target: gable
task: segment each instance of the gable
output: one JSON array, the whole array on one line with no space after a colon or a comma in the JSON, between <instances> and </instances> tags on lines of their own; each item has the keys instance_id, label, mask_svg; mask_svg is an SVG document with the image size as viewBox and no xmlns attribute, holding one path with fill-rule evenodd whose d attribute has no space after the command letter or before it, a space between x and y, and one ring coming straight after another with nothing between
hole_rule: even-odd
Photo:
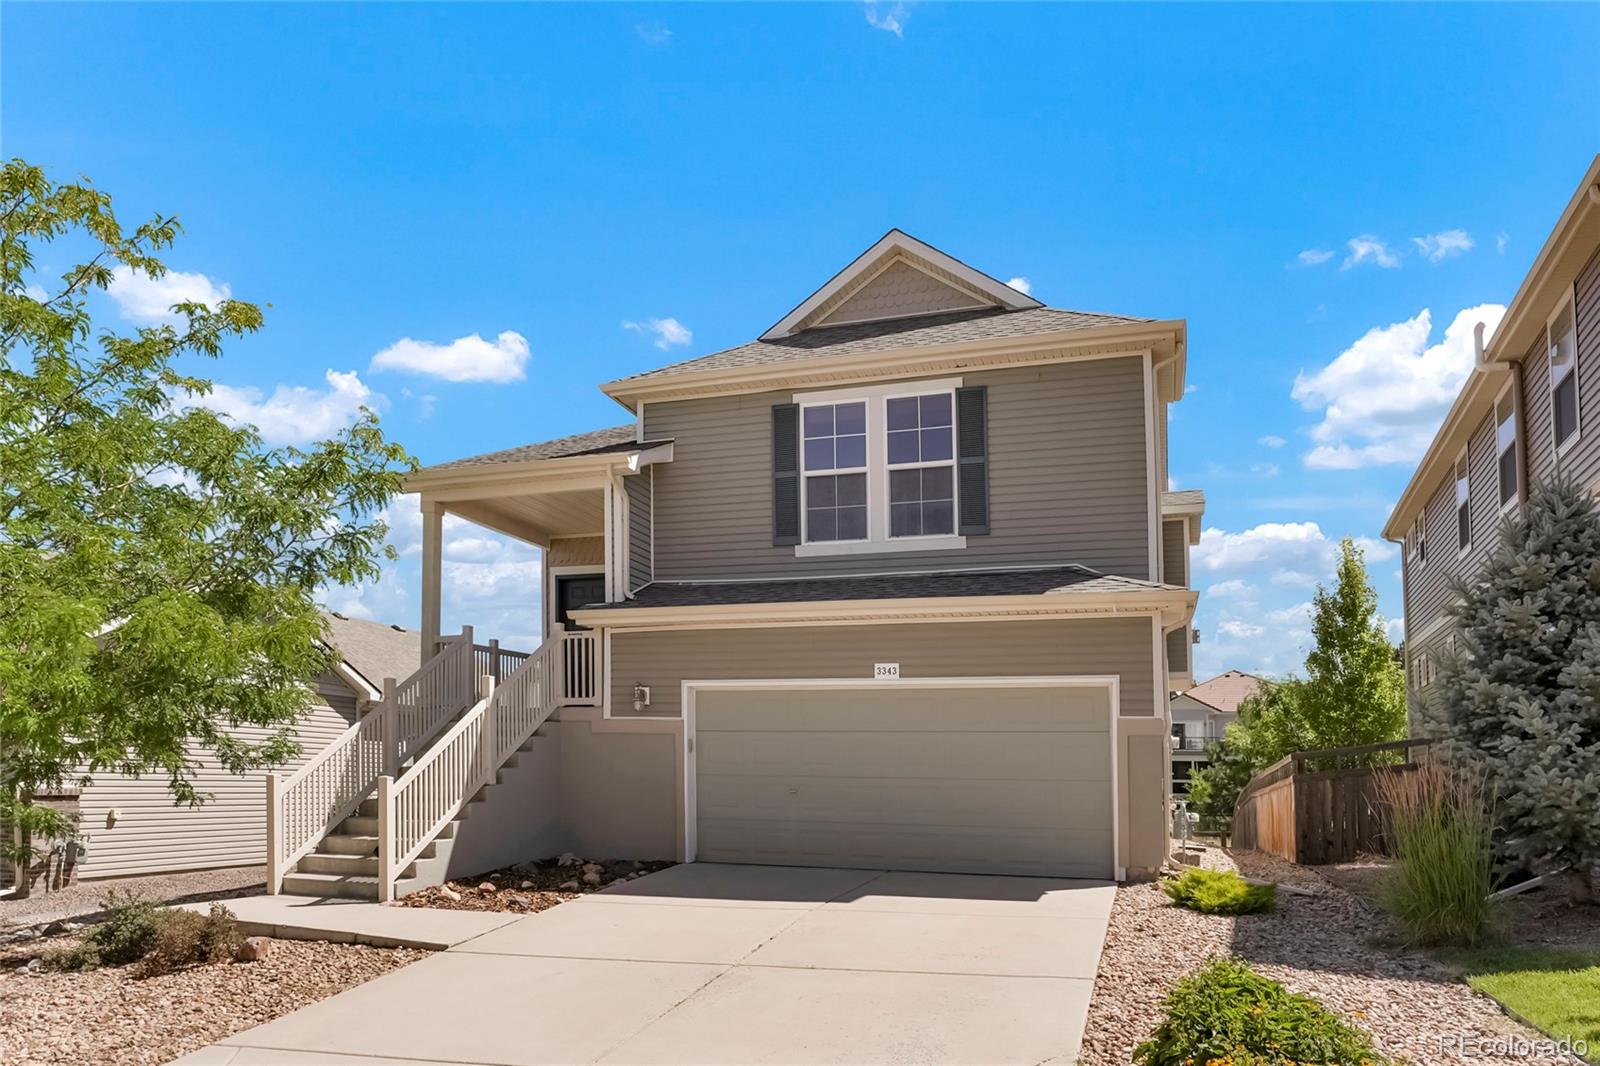
<instances>
[{"instance_id":1,"label":"gable","mask_svg":"<svg viewBox=\"0 0 1600 1066\"><path fill-rule=\"evenodd\" d=\"M843 299L833 306L825 305L802 323L800 327L839 325L949 311L989 308L999 306L995 301L979 295L949 279L942 279L929 269L921 268L905 256L894 256L882 270L863 279L864 283L854 291L839 294Z\"/></svg>"}]
</instances>

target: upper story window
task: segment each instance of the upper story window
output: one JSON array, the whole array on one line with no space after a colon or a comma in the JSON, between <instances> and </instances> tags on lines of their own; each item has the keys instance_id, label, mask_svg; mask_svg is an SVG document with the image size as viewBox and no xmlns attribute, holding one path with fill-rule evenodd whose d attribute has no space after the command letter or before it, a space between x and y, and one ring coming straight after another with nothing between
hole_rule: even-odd
<instances>
[{"instance_id":1,"label":"upper story window","mask_svg":"<svg viewBox=\"0 0 1600 1066\"><path fill-rule=\"evenodd\" d=\"M1414 522L1409 540L1412 558L1420 565L1426 566L1427 558L1427 537L1426 506Z\"/></svg>"},{"instance_id":2,"label":"upper story window","mask_svg":"<svg viewBox=\"0 0 1600 1066\"><path fill-rule=\"evenodd\" d=\"M957 391L961 381L947 379L909 384L884 385L795 396L800 422L801 525L797 555L819 555L963 546L957 472L967 445L957 440Z\"/></svg>"},{"instance_id":3,"label":"upper story window","mask_svg":"<svg viewBox=\"0 0 1600 1066\"><path fill-rule=\"evenodd\" d=\"M1455 466L1455 483L1456 517L1459 552L1464 553L1470 548L1471 542L1469 452L1464 449Z\"/></svg>"},{"instance_id":4,"label":"upper story window","mask_svg":"<svg viewBox=\"0 0 1600 1066\"><path fill-rule=\"evenodd\" d=\"M866 402L806 405L803 409L803 459L805 474L805 502L807 539L814 541L865 541L868 537L867 492Z\"/></svg>"},{"instance_id":5,"label":"upper story window","mask_svg":"<svg viewBox=\"0 0 1600 1066\"><path fill-rule=\"evenodd\" d=\"M1499 496L1502 510L1511 507L1518 498L1518 468L1516 455L1517 441L1516 418L1512 394L1508 388L1496 402L1496 449Z\"/></svg>"},{"instance_id":6,"label":"upper story window","mask_svg":"<svg viewBox=\"0 0 1600 1066\"><path fill-rule=\"evenodd\" d=\"M1579 434L1579 408L1577 362L1577 338L1574 314L1570 291L1562 305L1547 323L1547 347L1553 435L1558 452L1576 440Z\"/></svg>"}]
</instances>

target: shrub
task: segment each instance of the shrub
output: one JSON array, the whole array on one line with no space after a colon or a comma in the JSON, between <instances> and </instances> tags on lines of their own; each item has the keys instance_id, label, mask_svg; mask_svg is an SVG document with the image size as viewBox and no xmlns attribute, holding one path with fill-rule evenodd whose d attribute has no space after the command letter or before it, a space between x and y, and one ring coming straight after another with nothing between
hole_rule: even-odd
<instances>
[{"instance_id":1,"label":"shrub","mask_svg":"<svg viewBox=\"0 0 1600 1066\"><path fill-rule=\"evenodd\" d=\"M169 973L191 965L232 960L243 941L235 917L229 909L219 903L213 903L207 915L183 909L163 909L156 917L154 934L148 953L144 956L141 968L145 976Z\"/></svg>"},{"instance_id":2,"label":"shrub","mask_svg":"<svg viewBox=\"0 0 1600 1066\"><path fill-rule=\"evenodd\" d=\"M106 917L86 933L77 945L47 954L43 961L47 968L58 970L91 970L103 966L127 965L144 957L153 942L158 905L128 892L119 892L113 888L104 898Z\"/></svg>"},{"instance_id":3,"label":"shrub","mask_svg":"<svg viewBox=\"0 0 1600 1066\"><path fill-rule=\"evenodd\" d=\"M1492 892L1493 820L1481 776L1473 769L1434 762L1409 771L1379 774L1377 791L1388 812L1391 850L1396 862L1380 896L1386 910L1398 921L1408 940L1415 944L1472 946L1481 943L1492 930L1492 909L1487 897Z\"/></svg>"},{"instance_id":4,"label":"shrub","mask_svg":"<svg viewBox=\"0 0 1600 1066\"><path fill-rule=\"evenodd\" d=\"M1261 977L1239 960L1215 959L1180 980L1163 1002L1166 1016L1149 1039L1135 1048L1134 1061L1145 1066L1190 1066L1222 1061L1235 1066L1278 1066L1283 1063L1307 1066L1376 1066L1387 1061L1375 1052L1366 1036L1307 996L1291 993L1280 983Z\"/></svg>"},{"instance_id":5,"label":"shrub","mask_svg":"<svg viewBox=\"0 0 1600 1066\"><path fill-rule=\"evenodd\" d=\"M1276 886L1251 884L1234 872L1197 869L1188 869L1178 878L1161 882L1161 889L1181 906L1208 914L1231 915L1254 913L1272 910L1275 904Z\"/></svg>"}]
</instances>

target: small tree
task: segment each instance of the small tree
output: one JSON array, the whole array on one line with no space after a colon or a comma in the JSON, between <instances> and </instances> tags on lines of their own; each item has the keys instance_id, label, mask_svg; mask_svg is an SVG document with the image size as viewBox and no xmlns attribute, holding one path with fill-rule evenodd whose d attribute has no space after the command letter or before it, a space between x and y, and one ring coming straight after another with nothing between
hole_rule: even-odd
<instances>
[{"instance_id":1,"label":"small tree","mask_svg":"<svg viewBox=\"0 0 1600 1066\"><path fill-rule=\"evenodd\" d=\"M1518 519L1504 523L1499 544L1475 584L1456 586L1457 654L1442 657L1439 684L1427 709L1454 752L1480 767L1496 799L1504 856L1544 873L1569 868L1573 898L1594 901L1600 857L1600 517L1590 496L1563 480L1537 491Z\"/></svg>"},{"instance_id":2,"label":"small tree","mask_svg":"<svg viewBox=\"0 0 1600 1066\"><path fill-rule=\"evenodd\" d=\"M307 684L329 662L314 598L322 588L376 577L385 528L374 516L396 492L410 457L383 437L370 411L350 429L307 450L266 448L253 428L232 426L192 400L211 391L208 380L179 372L178 361L218 357L225 342L262 326L261 310L240 300L176 305L177 323L122 333L93 326L87 295L110 285L115 265L157 279L166 271L155 253L171 244L180 229L174 217L159 217L125 233L106 194L85 183L57 185L19 159L0 171L0 815L29 838L71 831L59 814L31 802L36 791L105 774L164 774L176 802L202 802L193 782L198 752L236 773L280 761L294 751L293 726L312 700ZM57 260L87 252L48 292L34 283L36 246ZM29 851L4 835L0 855L26 862ZM252 744L229 726L265 726L265 739Z\"/></svg>"},{"instance_id":3,"label":"small tree","mask_svg":"<svg viewBox=\"0 0 1600 1066\"><path fill-rule=\"evenodd\" d=\"M1281 713L1276 707L1286 683L1265 681L1260 691L1240 703L1238 720L1228 726L1221 739L1207 746L1207 765L1193 770L1189 780L1188 798L1190 809L1201 816L1220 820L1231 818L1238 796L1254 775L1279 757L1262 743L1270 736L1260 728L1262 717Z\"/></svg>"}]
</instances>

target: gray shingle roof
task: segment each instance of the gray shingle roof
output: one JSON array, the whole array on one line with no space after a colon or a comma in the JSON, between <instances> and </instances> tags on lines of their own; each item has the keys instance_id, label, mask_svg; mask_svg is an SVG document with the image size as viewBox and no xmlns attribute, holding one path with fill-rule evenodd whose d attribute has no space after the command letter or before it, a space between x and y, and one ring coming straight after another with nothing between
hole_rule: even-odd
<instances>
[{"instance_id":1,"label":"gray shingle roof","mask_svg":"<svg viewBox=\"0 0 1600 1066\"><path fill-rule=\"evenodd\" d=\"M1096 594L1143 591L1184 591L1177 586L1103 574L1083 566L1069 565L1036 569L972 571L728 582L657 582L642 586L631 601L590 606L596 609L623 610L637 608L935 598L943 597L1060 594Z\"/></svg>"},{"instance_id":2,"label":"gray shingle roof","mask_svg":"<svg viewBox=\"0 0 1600 1066\"><path fill-rule=\"evenodd\" d=\"M560 438L436 464L433 469L514 463L531 460L562 458L599 453L630 450L638 446L636 423L591 431Z\"/></svg>"},{"instance_id":3,"label":"gray shingle roof","mask_svg":"<svg viewBox=\"0 0 1600 1066\"><path fill-rule=\"evenodd\" d=\"M420 664L421 637L419 633L381 623L345 617L325 611L323 616L328 628L330 643L339 655L376 690L381 691L384 677L404 680L417 670Z\"/></svg>"},{"instance_id":4,"label":"gray shingle roof","mask_svg":"<svg viewBox=\"0 0 1600 1066\"><path fill-rule=\"evenodd\" d=\"M812 357L865 354L895 350L1152 321L1148 319L1047 308L1034 308L1010 311L999 309L953 312L843 326L812 328L788 337L756 341L611 382L606 388L688 372L777 364Z\"/></svg>"},{"instance_id":5,"label":"gray shingle roof","mask_svg":"<svg viewBox=\"0 0 1600 1066\"><path fill-rule=\"evenodd\" d=\"M1205 501L1203 490L1196 489L1167 491L1162 494L1162 502L1164 506L1174 506L1203 505Z\"/></svg>"}]
</instances>

